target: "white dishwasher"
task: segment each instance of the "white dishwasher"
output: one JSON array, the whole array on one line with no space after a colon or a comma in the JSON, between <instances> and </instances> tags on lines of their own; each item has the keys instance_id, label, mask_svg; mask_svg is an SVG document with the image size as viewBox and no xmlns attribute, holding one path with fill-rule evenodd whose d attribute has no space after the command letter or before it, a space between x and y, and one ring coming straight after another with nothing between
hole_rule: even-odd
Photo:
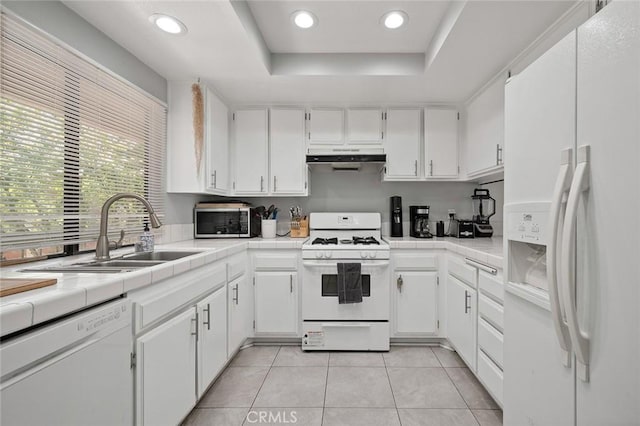
<instances>
[{"instance_id":1,"label":"white dishwasher","mask_svg":"<svg viewBox=\"0 0 640 426\"><path fill-rule=\"evenodd\" d=\"M133 379L130 356L132 348L131 305L127 299L117 299L63 318L3 340L0 344L0 393L1 407L0 422L3 426L18 425L22 426L37 425L133 425Z\"/></svg>"}]
</instances>

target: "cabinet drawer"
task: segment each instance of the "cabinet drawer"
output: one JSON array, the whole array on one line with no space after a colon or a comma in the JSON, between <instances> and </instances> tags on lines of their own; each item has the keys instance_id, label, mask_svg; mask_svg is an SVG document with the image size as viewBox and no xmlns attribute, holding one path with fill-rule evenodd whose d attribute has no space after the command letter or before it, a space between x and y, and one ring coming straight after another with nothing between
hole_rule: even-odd
<instances>
[{"instance_id":1,"label":"cabinet drawer","mask_svg":"<svg viewBox=\"0 0 640 426\"><path fill-rule=\"evenodd\" d=\"M134 302L135 322L135 332L137 333L162 318L197 298L225 284L226 280L225 265L221 264L213 268L209 269L203 273L198 269L198 274L186 273L178 278L174 278L176 284L157 294L144 300L138 302Z\"/></svg>"},{"instance_id":2,"label":"cabinet drawer","mask_svg":"<svg viewBox=\"0 0 640 426\"><path fill-rule=\"evenodd\" d=\"M438 264L438 257L434 255L414 253L415 254L405 254L401 253L394 256L395 269L410 270L437 270Z\"/></svg>"},{"instance_id":3,"label":"cabinet drawer","mask_svg":"<svg viewBox=\"0 0 640 426\"><path fill-rule=\"evenodd\" d=\"M480 317L478 325L478 346L501 368L503 368L503 334L483 319Z\"/></svg>"},{"instance_id":4,"label":"cabinet drawer","mask_svg":"<svg viewBox=\"0 0 640 426\"><path fill-rule=\"evenodd\" d=\"M503 371L492 361L487 356L482 350L478 350L478 368L477 373L479 378L489 391L499 405L502 406L503 396Z\"/></svg>"},{"instance_id":5,"label":"cabinet drawer","mask_svg":"<svg viewBox=\"0 0 640 426\"><path fill-rule=\"evenodd\" d=\"M227 261L228 266L227 275L228 273L227 281L231 281L241 276L246 272L247 266L246 256L243 254L242 256L238 256L234 257Z\"/></svg>"},{"instance_id":6,"label":"cabinet drawer","mask_svg":"<svg viewBox=\"0 0 640 426\"><path fill-rule=\"evenodd\" d=\"M259 254L255 255L254 266L255 270L297 270L298 259L297 254Z\"/></svg>"},{"instance_id":7,"label":"cabinet drawer","mask_svg":"<svg viewBox=\"0 0 640 426\"><path fill-rule=\"evenodd\" d=\"M495 327L502 332L504 328L503 329L503 324L504 308L499 304L486 296L481 294L479 298L479 312L480 316L486 320Z\"/></svg>"},{"instance_id":8,"label":"cabinet drawer","mask_svg":"<svg viewBox=\"0 0 640 426\"><path fill-rule=\"evenodd\" d=\"M492 275L484 271L479 271L478 280L479 290L480 288L481 292L502 303L503 303L504 299L504 286L501 274L496 275Z\"/></svg>"},{"instance_id":9,"label":"cabinet drawer","mask_svg":"<svg viewBox=\"0 0 640 426\"><path fill-rule=\"evenodd\" d=\"M477 269L465 264L461 261L457 259L449 257L448 262L448 273L461 280L476 289L476 275Z\"/></svg>"}]
</instances>

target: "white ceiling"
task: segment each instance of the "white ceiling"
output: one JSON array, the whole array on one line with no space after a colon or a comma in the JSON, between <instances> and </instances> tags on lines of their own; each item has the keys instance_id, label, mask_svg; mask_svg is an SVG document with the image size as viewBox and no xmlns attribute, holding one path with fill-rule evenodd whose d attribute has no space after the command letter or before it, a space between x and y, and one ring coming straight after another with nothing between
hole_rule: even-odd
<instances>
[{"instance_id":1,"label":"white ceiling","mask_svg":"<svg viewBox=\"0 0 640 426\"><path fill-rule=\"evenodd\" d=\"M411 75L345 75L340 72L313 75L273 75L269 63L246 22L228 0L191 1L173 0L79 1L63 1L69 7L169 80L201 79L212 86L231 104L266 103L374 103L395 104L431 102L463 102L505 66L576 2L573 0L470 1L465 4L425 0L401 1L354 0L302 1L263 1L249 4L259 31L272 58L282 54L316 54L320 52L356 52L375 56L383 52L401 55L410 52L428 53L425 71ZM161 32L148 23L149 15L158 11L179 18L190 30L185 36L172 36ZM301 36L292 26L289 16L293 7L311 9L319 18L318 33ZM395 4L409 13L409 27L396 35L382 29L378 22L382 13ZM357 25L336 16L342 10L352 17L359 16ZM440 22L451 18L451 6L462 8L446 26Z\"/></svg>"},{"instance_id":2,"label":"white ceiling","mask_svg":"<svg viewBox=\"0 0 640 426\"><path fill-rule=\"evenodd\" d=\"M450 2L443 1L352 1L258 1L248 1L252 13L270 51L274 53L349 53L353 52L368 53L409 53L424 53L427 49L432 37ZM382 15L393 10L401 10L407 13L409 20L406 25L396 30L386 29L380 22ZM300 29L291 24L290 16L297 10L309 10L318 18L318 25L306 30Z\"/></svg>"}]
</instances>

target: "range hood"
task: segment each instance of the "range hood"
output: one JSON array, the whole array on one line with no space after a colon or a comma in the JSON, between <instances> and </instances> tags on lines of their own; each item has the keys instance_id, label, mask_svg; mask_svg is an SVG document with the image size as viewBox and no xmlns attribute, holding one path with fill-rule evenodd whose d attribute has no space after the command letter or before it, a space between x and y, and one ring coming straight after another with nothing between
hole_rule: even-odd
<instances>
[{"instance_id":1,"label":"range hood","mask_svg":"<svg viewBox=\"0 0 640 426\"><path fill-rule=\"evenodd\" d=\"M342 149L310 150L306 156L306 163L311 167L320 166L325 168L329 166L332 170L351 171L358 171L364 168L379 170L386 164L386 156L382 148L372 148L370 149Z\"/></svg>"}]
</instances>

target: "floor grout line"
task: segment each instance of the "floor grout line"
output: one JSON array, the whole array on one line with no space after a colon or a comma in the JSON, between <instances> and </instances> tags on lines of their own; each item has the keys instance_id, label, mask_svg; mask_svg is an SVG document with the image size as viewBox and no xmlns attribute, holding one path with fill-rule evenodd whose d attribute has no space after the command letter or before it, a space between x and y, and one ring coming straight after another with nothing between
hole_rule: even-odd
<instances>
[{"instance_id":1,"label":"floor grout line","mask_svg":"<svg viewBox=\"0 0 640 426\"><path fill-rule=\"evenodd\" d=\"M275 356L272 361L267 372L258 390L253 399L250 409L254 407L255 403L256 400L272 368L276 358L280 351L282 347L283 346L279 346Z\"/></svg>"},{"instance_id":2,"label":"floor grout line","mask_svg":"<svg viewBox=\"0 0 640 426\"><path fill-rule=\"evenodd\" d=\"M462 394L460 390L453 379L452 379L447 370L447 368L443 368L447 377L453 385L456 390L467 407L468 410L471 410L471 408L469 405L469 404Z\"/></svg>"},{"instance_id":3,"label":"floor grout line","mask_svg":"<svg viewBox=\"0 0 640 426\"><path fill-rule=\"evenodd\" d=\"M385 366L385 371L388 381L394 403L395 410L399 425L401 426L402 424L399 413L394 391L391 382L388 369L387 362L387 361L383 354L382 359L383 357L383 362Z\"/></svg>"},{"instance_id":4,"label":"floor grout line","mask_svg":"<svg viewBox=\"0 0 640 426\"><path fill-rule=\"evenodd\" d=\"M324 417L326 405L326 399L328 384L328 380L330 364L330 359L331 355L330 353L327 362L327 372L325 378L325 385L323 403L321 421L321 426L324 424Z\"/></svg>"}]
</instances>

